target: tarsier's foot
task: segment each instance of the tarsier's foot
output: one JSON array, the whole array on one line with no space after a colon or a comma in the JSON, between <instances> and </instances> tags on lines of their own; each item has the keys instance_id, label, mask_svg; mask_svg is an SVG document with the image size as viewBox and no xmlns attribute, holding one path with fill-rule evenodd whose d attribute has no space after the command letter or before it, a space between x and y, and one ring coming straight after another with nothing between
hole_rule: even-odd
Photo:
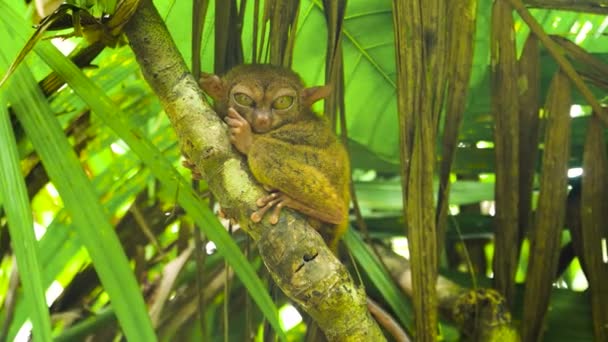
<instances>
[{"instance_id":1,"label":"tarsier's foot","mask_svg":"<svg viewBox=\"0 0 608 342\"><path fill-rule=\"evenodd\" d=\"M196 169L196 165L189 160L190 159L186 159L182 161L182 166L183 166L191 170L192 178L194 180L198 180L202 179L202 174Z\"/></svg>"},{"instance_id":2,"label":"tarsier's foot","mask_svg":"<svg viewBox=\"0 0 608 342\"><path fill-rule=\"evenodd\" d=\"M251 216L252 221L256 222L260 222L268 210L274 207L274 209L268 221L272 224L278 223L280 214L283 207L289 207L289 205L292 200L291 198L280 192L276 191L260 198L256 202L256 204L260 209L254 212Z\"/></svg>"}]
</instances>

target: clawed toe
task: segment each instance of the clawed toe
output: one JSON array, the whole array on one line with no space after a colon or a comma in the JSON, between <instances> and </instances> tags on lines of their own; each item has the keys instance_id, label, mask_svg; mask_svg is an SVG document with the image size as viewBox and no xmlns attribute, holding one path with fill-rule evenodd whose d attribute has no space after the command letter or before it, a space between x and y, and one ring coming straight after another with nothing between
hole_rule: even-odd
<instances>
[{"instance_id":1,"label":"clawed toe","mask_svg":"<svg viewBox=\"0 0 608 342\"><path fill-rule=\"evenodd\" d=\"M250 217L250 218L253 222L258 223L260 222L262 218L257 211L253 213L252 213Z\"/></svg>"},{"instance_id":2,"label":"clawed toe","mask_svg":"<svg viewBox=\"0 0 608 342\"><path fill-rule=\"evenodd\" d=\"M270 222L271 224L275 224L278 223L282 207L283 207L283 202L279 202L275 207L272 214L270 218Z\"/></svg>"}]
</instances>

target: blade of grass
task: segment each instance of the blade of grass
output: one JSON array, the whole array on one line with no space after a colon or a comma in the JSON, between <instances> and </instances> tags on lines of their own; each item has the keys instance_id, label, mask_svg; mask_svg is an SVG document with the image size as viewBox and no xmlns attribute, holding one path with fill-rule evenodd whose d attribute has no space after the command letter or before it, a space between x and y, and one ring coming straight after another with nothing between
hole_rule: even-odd
<instances>
[{"instance_id":1,"label":"blade of grass","mask_svg":"<svg viewBox=\"0 0 608 342\"><path fill-rule=\"evenodd\" d=\"M47 229L47 234L45 234L38 244L40 253L40 264L42 272L42 284L43 288L48 288L56 278L69 260L79 251L82 246L79 240L73 236L74 234L70 229L70 227L59 222L57 218ZM26 297L22 300L18 298L13 319L7 335L7 340L12 341L30 314L29 303ZM58 214L65 218L66 214Z\"/></svg>"},{"instance_id":2,"label":"blade of grass","mask_svg":"<svg viewBox=\"0 0 608 342\"><path fill-rule=\"evenodd\" d=\"M8 227L14 253L16 257L21 282L28 305L33 328L33 335L37 341L51 341L51 324L45 297L45 289L42 284L38 244L34 235L32 213L25 183L21 173L19 156L14 135L12 131L8 113L5 106L0 106L0 143L2 147L0 155L0 164L2 168L0 175L0 194L8 222ZM3 93L0 93L0 103L5 104Z\"/></svg>"},{"instance_id":3,"label":"blade of grass","mask_svg":"<svg viewBox=\"0 0 608 342\"><path fill-rule=\"evenodd\" d=\"M111 300L125 334L129 340L146 341L155 341L156 337L153 329L141 294L121 245L100 204L98 199L77 158L52 112L49 105L28 70L22 68L15 71L8 93L14 109L27 134L39 155L46 170L61 196L66 208L70 214L79 237L86 247L101 281Z\"/></svg>"},{"instance_id":4,"label":"blade of grass","mask_svg":"<svg viewBox=\"0 0 608 342\"><path fill-rule=\"evenodd\" d=\"M47 228L47 232L39 242L41 266L43 273L43 287L47 288L56 279L82 247L81 241L76 236L74 230L70 227L67 213L63 210L56 214L54 220ZM116 213L132 194L140 192L146 185L147 171L119 184L120 190L113 192L113 196L104 204L105 210L110 213ZM117 180L119 176L124 174L123 170L134 168L134 157L127 153L113 163L119 167L111 167L91 181L96 189L96 193L103 193L105 186L104 179ZM18 302L13 321L8 336L8 340L13 340L19 329L25 321L29 311L26 306ZM107 197L107 193L101 197Z\"/></svg>"}]
</instances>

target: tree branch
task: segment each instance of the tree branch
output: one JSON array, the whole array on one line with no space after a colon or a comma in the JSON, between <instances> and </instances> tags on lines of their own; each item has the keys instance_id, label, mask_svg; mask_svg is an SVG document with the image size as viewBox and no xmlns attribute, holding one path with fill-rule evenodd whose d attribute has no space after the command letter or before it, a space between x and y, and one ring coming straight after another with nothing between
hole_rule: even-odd
<instances>
[{"instance_id":1,"label":"tree branch","mask_svg":"<svg viewBox=\"0 0 608 342\"><path fill-rule=\"evenodd\" d=\"M141 0L138 10L124 29L145 78L159 98L176 132L183 151L196 166L227 214L238 219L241 225L257 243L261 257L278 286L314 319L330 340L384 340L381 331L368 313L364 290L354 284L347 270L326 246L319 234L308 224L306 219L288 210L282 215L279 224L271 225L265 220L258 225L249 220L249 215L256 209L255 200L263 194L262 189L255 182L241 156L235 153L229 142L226 127L205 101L197 83L187 69L186 65L170 36L163 21L150 0Z\"/></svg>"},{"instance_id":2,"label":"tree branch","mask_svg":"<svg viewBox=\"0 0 608 342\"><path fill-rule=\"evenodd\" d=\"M496 290L485 288L476 288L470 289L462 287L445 277L439 276L436 286L438 297L438 308L444 317L457 324L467 340L476 341L503 341L512 342L521 340L511 318L504 298ZM381 258L390 274L400 288L409 296L413 296L412 272L409 261L385 247L376 245Z\"/></svg>"},{"instance_id":3,"label":"tree branch","mask_svg":"<svg viewBox=\"0 0 608 342\"><path fill-rule=\"evenodd\" d=\"M595 114L600 118L604 125L608 125L608 115L602 106L568 60L567 60L559 46L547 35L542 27L537 21L529 12L525 7L521 0L507 0L523 21L527 24L530 29L538 38L549 52L564 73L572 82L577 89L592 108Z\"/></svg>"},{"instance_id":4,"label":"tree branch","mask_svg":"<svg viewBox=\"0 0 608 342\"><path fill-rule=\"evenodd\" d=\"M561 10L601 14L605 15L608 14L608 0L582 0L577 1L567 0L524 0L524 2L528 7L537 8Z\"/></svg>"}]
</instances>

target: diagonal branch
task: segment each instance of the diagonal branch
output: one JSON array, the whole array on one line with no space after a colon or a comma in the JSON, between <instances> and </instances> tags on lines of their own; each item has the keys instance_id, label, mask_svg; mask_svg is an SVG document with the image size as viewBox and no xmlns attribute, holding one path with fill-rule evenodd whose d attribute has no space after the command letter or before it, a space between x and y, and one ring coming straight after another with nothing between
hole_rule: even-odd
<instances>
[{"instance_id":1,"label":"diagonal branch","mask_svg":"<svg viewBox=\"0 0 608 342\"><path fill-rule=\"evenodd\" d=\"M608 125L608 115L604 109L584 82L579 74L575 70L571 63L567 60L559 46L546 34L541 26L525 7L521 0L508 0L512 7L519 15L524 22L528 25L530 29L539 39L547 49L564 73L572 82L577 89L592 108L595 114L600 118L604 125Z\"/></svg>"},{"instance_id":2,"label":"diagonal branch","mask_svg":"<svg viewBox=\"0 0 608 342\"><path fill-rule=\"evenodd\" d=\"M568 0L524 0L524 2L528 7L537 8L582 12L602 14L604 15L608 14L608 0L580 0L576 1Z\"/></svg>"},{"instance_id":3,"label":"diagonal branch","mask_svg":"<svg viewBox=\"0 0 608 342\"><path fill-rule=\"evenodd\" d=\"M266 220L256 225L248 219L250 214L256 207L254 201L262 195L261 189L254 181L241 157L234 152L229 142L225 126L204 100L202 94L170 36L163 21L150 0L142 0L136 13L125 27L125 31L145 78L159 98L177 134L183 151L196 166L227 214L238 219L242 226L257 243L260 254L273 278L280 288L315 320L330 340L383 340L382 333L367 311L365 294L362 288L355 285L346 269L325 245L319 234L308 224L306 219L289 211L282 215L278 225L270 225Z\"/></svg>"}]
</instances>

